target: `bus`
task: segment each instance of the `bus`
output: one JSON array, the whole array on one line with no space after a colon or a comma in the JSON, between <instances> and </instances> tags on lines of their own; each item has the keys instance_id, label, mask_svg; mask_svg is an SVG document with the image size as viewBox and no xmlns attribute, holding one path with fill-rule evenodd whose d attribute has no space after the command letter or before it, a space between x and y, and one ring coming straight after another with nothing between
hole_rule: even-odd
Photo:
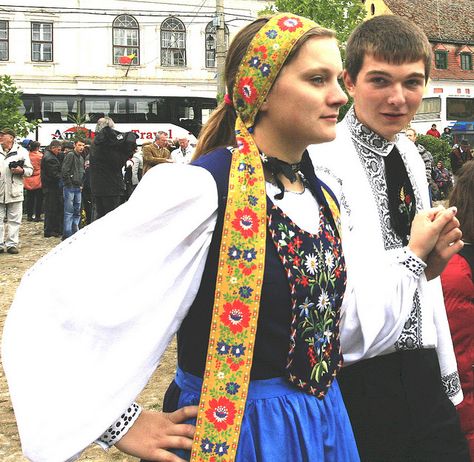
<instances>
[{"instance_id":1,"label":"bus","mask_svg":"<svg viewBox=\"0 0 474 462\"><path fill-rule=\"evenodd\" d=\"M96 124L99 118L107 116L113 119L117 130L123 132L132 131L138 135L137 144L140 145L148 141L153 141L158 131L165 131L171 140L187 135L191 144L195 145L200 129L216 106L216 99L209 96L203 96L182 87L155 88L152 92L144 93L138 90L125 89L116 91L98 90L69 91L65 90L38 91L22 90L22 106L19 111L30 121L40 120L38 127L27 137L40 142L42 146L48 146L52 140L71 140L78 129L84 131L87 137L93 138ZM79 119L82 123L78 124Z\"/></svg>"},{"instance_id":2,"label":"bus","mask_svg":"<svg viewBox=\"0 0 474 462\"><path fill-rule=\"evenodd\" d=\"M468 140L473 147L474 145L474 86L470 89L469 93L460 94L457 88L447 86L443 88L430 88L428 94L424 97L411 125L418 133L425 134L432 124L436 124L438 129L442 134L444 127L450 127L452 131L454 142L457 143L464 139Z\"/></svg>"}]
</instances>

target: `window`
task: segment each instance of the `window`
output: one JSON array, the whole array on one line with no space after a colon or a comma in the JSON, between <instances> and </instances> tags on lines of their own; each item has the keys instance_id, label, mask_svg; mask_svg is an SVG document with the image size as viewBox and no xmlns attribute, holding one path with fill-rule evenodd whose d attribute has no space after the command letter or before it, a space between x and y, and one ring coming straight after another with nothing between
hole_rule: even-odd
<instances>
[{"instance_id":1,"label":"window","mask_svg":"<svg viewBox=\"0 0 474 462\"><path fill-rule=\"evenodd\" d=\"M447 52L445 51L435 51L435 65L436 69L447 69Z\"/></svg>"},{"instance_id":2,"label":"window","mask_svg":"<svg viewBox=\"0 0 474 462\"><path fill-rule=\"evenodd\" d=\"M2 20L1 22L0 20L0 61L8 61L9 57L9 25L8 21L6 21Z\"/></svg>"},{"instance_id":3,"label":"window","mask_svg":"<svg viewBox=\"0 0 474 462\"><path fill-rule=\"evenodd\" d=\"M447 98L447 120L468 121L474 120L474 98Z\"/></svg>"},{"instance_id":4,"label":"window","mask_svg":"<svg viewBox=\"0 0 474 462\"><path fill-rule=\"evenodd\" d=\"M460 56L461 69L466 70L472 70L472 54L470 53L461 53Z\"/></svg>"},{"instance_id":5,"label":"window","mask_svg":"<svg viewBox=\"0 0 474 462\"><path fill-rule=\"evenodd\" d=\"M212 68L216 67L216 54L217 42L216 27L213 23L213 20L207 24L205 31L205 67ZM225 25L225 49L228 50L229 32L227 25Z\"/></svg>"},{"instance_id":6,"label":"window","mask_svg":"<svg viewBox=\"0 0 474 462\"><path fill-rule=\"evenodd\" d=\"M33 62L53 62L53 23L35 22L31 22L31 39L32 49L31 58Z\"/></svg>"},{"instance_id":7,"label":"window","mask_svg":"<svg viewBox=\"0 0 474 462\"><path fill-rule=\"evenodd\" d=\"M431 120L440 118L441 110L441 97L428 97L423 99L418 109L414 118L416 120Z\"/></svg>"},{"instance_id":8,"label":"window","mask_svg":"<svg viewBox=\"0 0 474 462\"><path fill-rule=\"evenodd\" d=\"M184 24L179 19L171 17L163 21L161 28L161 65L168 67L174 66L179 67L184 67L186 64L186 32Z\"/></svg>"},{"instance_id":9,"label":"window","mask_svg":"<svg viewBox=\"0 0 474 462\"><path fill-rule=\"evenodd\" d=\"M129 15L119 15L113 22L112 28L113 30L113 64L125 64L138 65L140 61L139 58L139 25L135 18Z\"/></svg>"}]
</instances>

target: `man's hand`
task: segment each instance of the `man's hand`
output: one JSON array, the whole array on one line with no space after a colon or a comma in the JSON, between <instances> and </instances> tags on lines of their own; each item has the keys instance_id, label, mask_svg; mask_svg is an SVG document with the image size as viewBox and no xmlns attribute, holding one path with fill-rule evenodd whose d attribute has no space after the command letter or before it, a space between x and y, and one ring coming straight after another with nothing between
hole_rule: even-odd
<instances>
[{"instance_id":1,"label":"man's hand","mask_svg":"<svg viewBox=\"0 0 474 462\"><path fill-rule=\"evenodd\" d=\"M408 246L413 253L426 262L429 255L437 243L440 235L448 224L451 223L446 229L452 230L460 225L456 218L455 220L456 208L452 207L446 209L442 206L439 206L421 212L416 215L412 223L410 240Z\"/></svg>"},{"instance_id":2,"label":"man's hand","mask_svg":"<svg viewBox=\"0 0 474 462\"><path fill-rule=\"evenodd\" d=\"M169 452L167 449L183 449L190 450L192 446L195 429L193 425L180 423L197 416L198 410L198 406L188 406L171 413L156 412L143 410L128 432L125 434L115 446L121 451L136 457L151 461L164 462L185 462L181 458Z\"/></svg>"},{"instance_id":3,"label":"man's hand","mask_svg":"<svg viewBox=\"0 0 474 462\"><path fill-rule=\"evenodd\" d=\"M14 174L23 175L24 173L24 169L22 167L18 166L11 169L11 173Z\"/></svg>"}]
</instances>

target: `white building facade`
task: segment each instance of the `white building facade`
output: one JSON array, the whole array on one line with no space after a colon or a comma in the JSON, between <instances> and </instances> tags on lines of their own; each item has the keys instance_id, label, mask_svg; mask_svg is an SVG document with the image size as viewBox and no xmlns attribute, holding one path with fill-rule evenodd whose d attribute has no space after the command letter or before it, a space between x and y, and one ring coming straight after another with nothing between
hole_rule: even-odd
<instances>
[{"instance_id":1,"label":"white building facade","mask_svg":"<svg viewBox=\"0 0 474 462\"><path fill-rule=\"evenodd\" d=\"M157 87L170 86L180 86L204 96L215 97L217 89L215 61L216 37L213 20L216 16L216 0L185 0L181 2L142 0L106 0L102 2L91 0L77 0L66 2L58 0L29 0L26 7L19 2L5 0L0 8L0 74L10 75L19 90L45 92L52 90L118 90L135 89L152 94ZM229 41L241 27L255 18L270 2L259 0L225 0L224 9L227 36Z\"/></svg>"}]
</instances>

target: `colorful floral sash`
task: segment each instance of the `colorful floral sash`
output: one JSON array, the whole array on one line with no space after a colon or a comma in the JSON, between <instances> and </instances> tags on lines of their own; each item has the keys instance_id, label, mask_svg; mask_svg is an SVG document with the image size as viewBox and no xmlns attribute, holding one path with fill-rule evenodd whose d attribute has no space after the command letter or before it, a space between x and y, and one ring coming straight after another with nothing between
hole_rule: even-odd
<instances>
[{"instance_id":1,"label":"colorful floral sash","mask_svg":"<svg viewBox=\"0 0 474 462\"><path fill-rule=\"evenodd\" d=\"M249 385L264 269L266 234L266 205L265 182L259 151L250 134L257 113L293 47L304 34L318 25L312 21L291 14L283 13L271 18L253 38L240 65L233 91L233 103L237 114L236 133L238 149L234 149L230 171L228 192L220 250L214 304L206 363L195 434L190 461L212 461L218 456L220 462L230 462L235 459Z\"/></svg>"}]
</instances>

